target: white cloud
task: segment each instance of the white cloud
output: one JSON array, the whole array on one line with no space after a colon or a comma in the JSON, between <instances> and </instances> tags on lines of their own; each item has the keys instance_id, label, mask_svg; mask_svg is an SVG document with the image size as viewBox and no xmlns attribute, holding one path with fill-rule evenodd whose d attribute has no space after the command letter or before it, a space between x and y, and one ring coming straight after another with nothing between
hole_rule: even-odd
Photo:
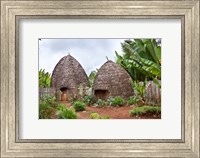
<instances>
[{"instance_id":1,"label":"white cloud","mask_svg":"<svg viewBox=\"0 0 200 158\"><path fill-rule=\"evenodd\" d=\"M61 58L69 54L73 56L83 67L89 76L90 72L101 66L107 61L106 56L110 60L116 61L115 60L115 51L116 51L120 54L122 54L121 45L120 43L124 41L124 39L41 39L39 42L39 69L44 69L49 72L52 73L53 70L56 65Z\"/></svg>"}]
</instances>

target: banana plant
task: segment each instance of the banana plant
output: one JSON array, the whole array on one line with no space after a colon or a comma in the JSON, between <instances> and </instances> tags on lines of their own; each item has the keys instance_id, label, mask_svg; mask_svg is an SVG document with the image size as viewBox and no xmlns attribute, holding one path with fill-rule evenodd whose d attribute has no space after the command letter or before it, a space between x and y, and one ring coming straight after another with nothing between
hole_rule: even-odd
<instances>
[{"instance_id":1,"label":"banana plant","mask_svg":"<svg viewBox=\"0 0 200 158\"><path fill-rule=\"evenodd\" d=\"M94 83L94 81L96 77L98 69L96 70L91 71L91 72L89 76L89 86L92 87Z\"/></svg>"},{"instance_id":2,"label":"banana plant","mask_svg":"<svg viewBox=\"0 0 200 158\"><path fill-rule=\"evenodd\" d=\"M120 65L128 72L132 79L132 80L136 80L143 81L145 79L145 75L147 75L146 73L141 70L139 64L136 62L132 60L128 59L123 56L121 56L116 52L115 51L116 57L116 63Z\"/></svg>"},{"instance_id":3,"label":"banana plant","mask_svg":"<svg viewBox=\"0 0 200 158\"><path fill-rule=\"evenodd\" d=\"M51 78L50 80L51 74L47 72L45 72L45 69L40 69L39 72L39 87L42 88L46 88L50 87L50 82Z\"/></svg>"},{"instance_id":4,"label":"banana plant","mask_svg":"<svg viewBox=\"0 0 200 158\"><path fill-rule=\"evenodd\" d=\"M145 103L145 95L146 97L145 91L147 82L147 78L143 81L145 82L140 83L140 82L136 80L131 82L133 88L136 92L137 96L144 105Z\"/></svg>"},{"instance_id":5,"label":"banana plant","mask_svg":"<svg viewBox=\"0 0 200 158\"><path fill-rule=\"evenodd\" d=\"M158 87L161 87L160 83L158 82L158 78L160 81L161 77L161 46L157 44L156 40L154 39L136 39L132 40L127 40L122 43L121 43L124 54L121 56L116 52L115 51L116 57L116 63L120 64L130 75L134 81L135 80L144 81L146 78L154 81Z\"/></svg>"}]
</instances>

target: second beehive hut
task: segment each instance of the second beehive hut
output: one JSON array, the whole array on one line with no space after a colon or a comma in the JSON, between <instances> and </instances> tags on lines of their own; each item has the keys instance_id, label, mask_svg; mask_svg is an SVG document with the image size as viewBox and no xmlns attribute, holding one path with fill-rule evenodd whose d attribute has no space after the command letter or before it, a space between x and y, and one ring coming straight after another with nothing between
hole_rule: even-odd
<instances>
[{"instance_id":1,"label":"second beehive hut","mask_svg":"<svg viewBox=\"0 0 200 158\"><path fill-rule=\"evenodd\" d=\"M130 76L123 68L112 61L110 60L109 60L105 63L104 63L98 71L96 78L94 82L93 89L93 94L96 100L99 99L103 99L105 100L109 98L110 97L120 96L126 99L130 97L134 93L131 84L131 78Z\"/></svg>"}]
</instances>

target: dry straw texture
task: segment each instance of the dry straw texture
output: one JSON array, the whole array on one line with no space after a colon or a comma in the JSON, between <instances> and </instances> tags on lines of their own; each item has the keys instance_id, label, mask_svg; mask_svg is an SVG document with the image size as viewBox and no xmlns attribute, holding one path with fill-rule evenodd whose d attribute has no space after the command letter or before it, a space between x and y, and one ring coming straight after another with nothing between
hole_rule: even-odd
<instances>
[{"instance_id":1,"label":"dry straw texture","mask_svg":"<svg viewBox=\"0 0 200 158\"><path fill-rule=\"evenodd\" d=\"M51 87L53 87L57 90L59 90L65 88L67 89L68 93L74 94L78 94L78 87L80 84L83 85L87 86L89 82L88 79L88 78L83 68L79 62L74 58L70 55L68 55L64 57L58 62L53 71L51 81Z\"/></svg>"},{"instance_id":2,"label":"dry straw texture","mask_svg":"<svg viewBox=\"0 0 200 158\"><path fill-rule=\"evenodd\" d=\"M96 99L100 98L102 99L106 99L112 96L120 96L126 99L130 96L134 94L133 89L131 86L131 79L129 75L123 68L112 61L110 60L107 61L107 62L102 65L97 74L96 78L94 82L93 90L93 94L94 94Z\"/></svg>"}]
</instances>

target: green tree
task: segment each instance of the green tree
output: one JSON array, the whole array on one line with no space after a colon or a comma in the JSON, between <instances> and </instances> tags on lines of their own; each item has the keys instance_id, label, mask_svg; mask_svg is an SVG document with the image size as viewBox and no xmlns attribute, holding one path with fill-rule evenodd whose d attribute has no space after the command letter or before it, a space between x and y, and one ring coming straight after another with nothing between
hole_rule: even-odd
<instances>
[{"instance_id":1,"label":"green tree","mask_svg":"<svg viewBox=\"0 0 200 158\"><path fill-rule=\"evenodd\" d=\"M45 72L45 69L40 69L39 72L39 87L42 88L46 88L50 87L51 74L47 72Z\"/></svg>"}]
</instances>

